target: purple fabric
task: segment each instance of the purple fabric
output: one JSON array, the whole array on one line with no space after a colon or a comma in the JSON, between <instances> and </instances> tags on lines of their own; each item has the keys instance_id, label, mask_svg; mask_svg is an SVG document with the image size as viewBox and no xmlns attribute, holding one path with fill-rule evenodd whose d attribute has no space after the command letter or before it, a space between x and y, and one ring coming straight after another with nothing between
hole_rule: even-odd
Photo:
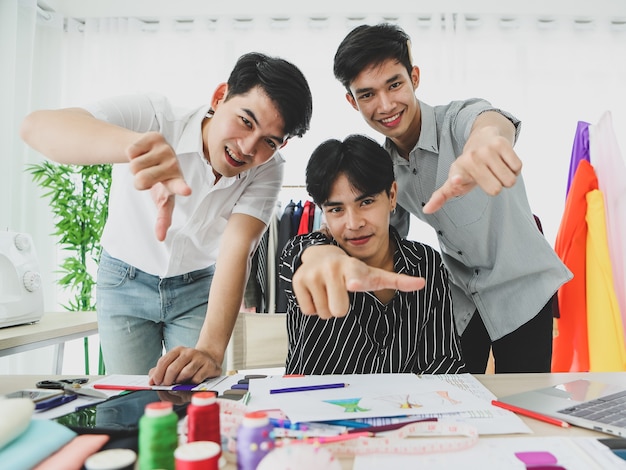
<instances>
[{"instance_id":1,"label":"purple fabric","mask_svg":"<svg viewBox=\"0 0 626 470\"><path fill-rule=\"evenodd\" d=\"M568 193L579 163L583 159L590 162L589 128L590 123L579 121L577 127L572 150L566 194Z\"/></svg>"}]
</instances>

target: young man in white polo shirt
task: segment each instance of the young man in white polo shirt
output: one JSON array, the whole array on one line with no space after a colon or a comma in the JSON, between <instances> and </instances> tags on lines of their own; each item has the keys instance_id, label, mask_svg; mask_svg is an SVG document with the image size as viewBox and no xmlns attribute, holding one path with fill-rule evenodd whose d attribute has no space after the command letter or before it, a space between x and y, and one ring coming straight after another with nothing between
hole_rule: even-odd
<instances>
[{"instance_id":1,"label":"young man in white polo shirt","mask_svg":"<svg viewBox=\"0 0 626 470\"><path fill-rule=\"evenodd\" d=\"M312 112L312 96L306 80L298 68L285 60L251 52L240 57L226 82L217 86L210 104L180 115L162 96L141 95L112 98L84 108L35 111L24 120L21 132L24 141L51 159L63 164L91 164L114 163L108 219L102 238L103 253L98 272L97 301L99 332L107 373L149 374L156 385L196 381L220 374L223 357L240 307L252 255L271 217L282 181L284 160L277 151L293 136L302 136L308 129ZM161 357L163 346L168 352Z\"/></svg>"}]
</instances>

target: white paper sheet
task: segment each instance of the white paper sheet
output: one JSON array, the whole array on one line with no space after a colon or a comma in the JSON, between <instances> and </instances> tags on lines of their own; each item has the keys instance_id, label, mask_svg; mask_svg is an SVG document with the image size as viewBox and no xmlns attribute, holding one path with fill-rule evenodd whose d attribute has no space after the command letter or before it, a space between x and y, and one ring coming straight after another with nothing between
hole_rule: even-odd
<instances>
[{"instance_id":1,"label":"white paper sheet","mask_svg":"<svg viewBox=\"0 0 626 470\"><path fill-rule=\"evenodd\" d=\"M464 374L451 378L444 376L417 376L413 374L375 374L371 375L337 375L294 377L271 377L263 380L251 381L250 390L251 398L249 404L250 410L281 409L294 422L319 421L379 417L387 417L404 415L425 417L447 415L456 418L475 416L494 417L490 414L495 408L489 403L493 396L484 386L469 374ZM334 383L347 382L349 387L333 389L288 393L270 394L271 389Z\"/></svg>"},{"instance_id":2,"label":"white paper sheet","mask_svg":"<svg viewBox=\"0 0 626 470\"><path fill-rule=\"evenodd\" d=\"M556 459L555 468L561 467L568 470L601 470L626 469L626 462L613 454L608 448L593 438L529 437L481 438L472 448L454 452L413 455L403 455L383 454L356 456L352 470L378 470L382 468L427 468L431 470L447 470L460 467L464 470L511 469L527 470L528 466L514 454L523 453L522 458L533 458L532 454L547 453Z\"/></svg>"}]
</instances>

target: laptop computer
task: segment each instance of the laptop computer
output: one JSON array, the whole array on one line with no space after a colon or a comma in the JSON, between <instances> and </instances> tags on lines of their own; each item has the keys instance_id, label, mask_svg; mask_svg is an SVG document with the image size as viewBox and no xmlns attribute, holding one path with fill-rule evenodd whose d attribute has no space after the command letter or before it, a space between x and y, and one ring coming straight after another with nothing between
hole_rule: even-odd
<instances>
[{"instance_id":1,"label":"laptop computer","mask_svg":"<svg viewBox=\"0 0 626 470\"><path fill-rule=\"evenodd\" d=\"M553 417L573 425L622 437L626 437L626 387L589 380L581 379L548 387L511 395L499 398L500 402L547 416Z\"/></svg>"}]
</instances>

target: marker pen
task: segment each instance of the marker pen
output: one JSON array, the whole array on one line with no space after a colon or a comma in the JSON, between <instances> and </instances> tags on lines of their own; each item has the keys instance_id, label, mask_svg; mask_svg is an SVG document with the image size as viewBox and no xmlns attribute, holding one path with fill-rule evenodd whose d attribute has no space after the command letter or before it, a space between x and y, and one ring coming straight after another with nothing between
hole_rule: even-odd
<instances>
[{"instance_id":1,"label":"marker pen","mask_svg":"<svg viewBox=\"0 0 626 470\"><path fill-rule=\"evenodd\" d=\"M35 406L35 411L43 411L58 407L62 405L72 401L78 398L78 395L73 394L71 395L63 395L59 397L53 398L49 400L38 402Z\"/></svg>"}]
</instances>

